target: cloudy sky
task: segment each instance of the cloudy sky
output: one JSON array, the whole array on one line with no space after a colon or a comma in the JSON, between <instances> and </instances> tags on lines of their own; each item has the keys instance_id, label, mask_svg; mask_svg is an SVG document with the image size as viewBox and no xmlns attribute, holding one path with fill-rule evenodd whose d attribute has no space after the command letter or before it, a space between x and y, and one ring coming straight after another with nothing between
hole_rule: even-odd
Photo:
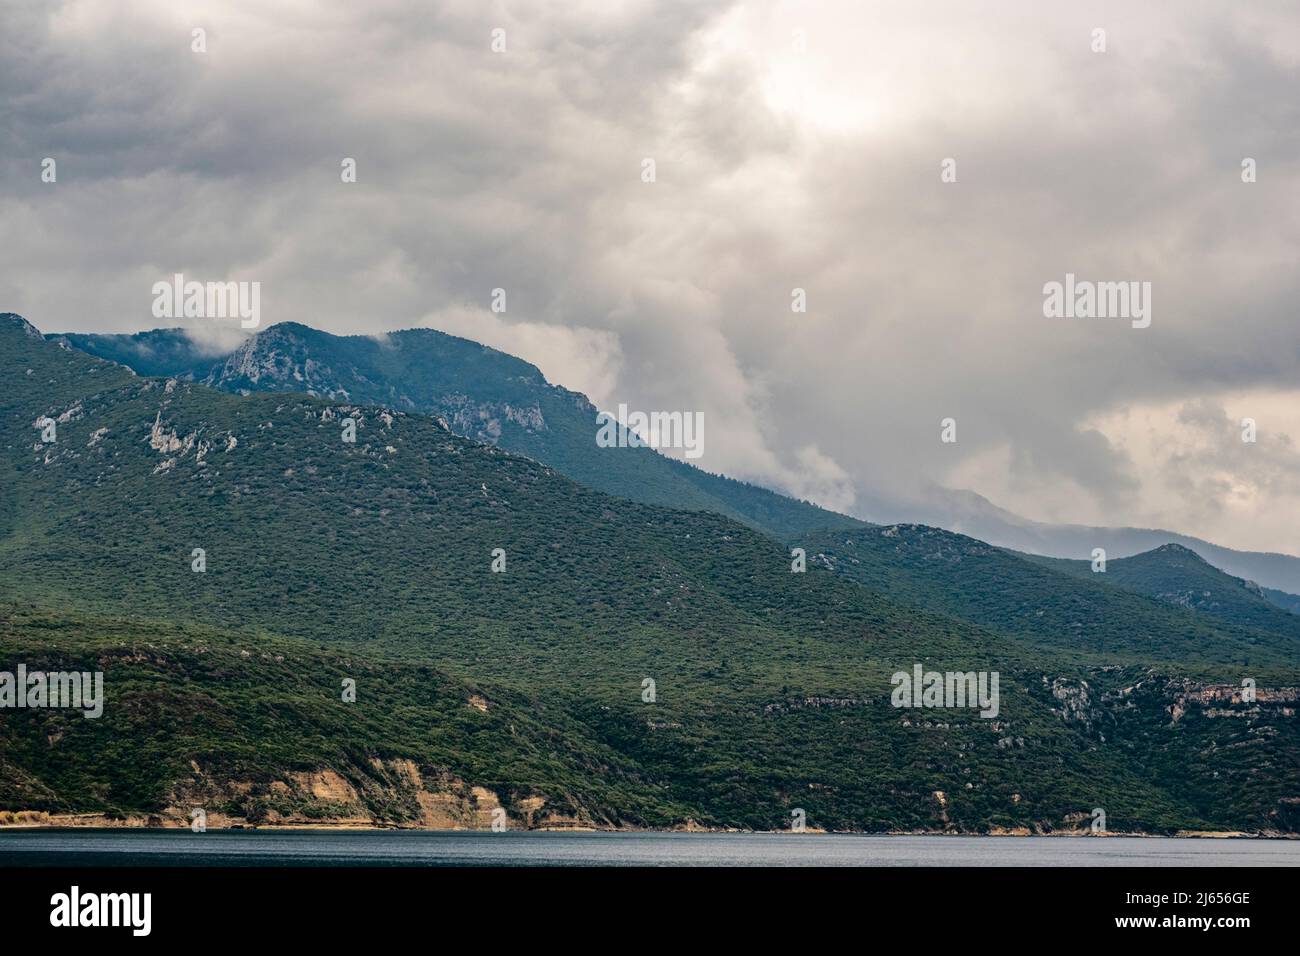
<instances>
[{"instance_id":1,"label":"cloudy sky","mask_svg":"<svg viewBox=\"0 0 1300 956\"><path fill-rule=\"evenodd\" d=\"M599 406L705 412L705 466L877 519L933 488L970 489L1030 519L1171 528L1235 547L1300 552L1300 8L1291 0L1250 2L745 2L224 0L213 4L159 0L0 0L0 311L20 311L44 331L134 331L154 327L151 286L163 277L261 282L263 325L290 319L342 334L431 325L534 360L553 381L587 392ZM1072 273L1085 280L1151 282L1151 327L1113 318L1044 318L1043 285ZM217 342L237 330L208 320L194 334ZM1242 442L1242 418L1257 420L1258 441ZM490 311L492 289L506 289L506 313ZM57 182L41 181L43 158L56 159ZM342 182L341 162L356 159L357 183ZM956 419L956 443L939 440L946 417ZM807 312L791 311L793 289L806 290ZM1243 159L1254 159L1257 182L1243 182ZM941 179L945 159L955 160L956 182Z\"/></svg>"}]
</instances>

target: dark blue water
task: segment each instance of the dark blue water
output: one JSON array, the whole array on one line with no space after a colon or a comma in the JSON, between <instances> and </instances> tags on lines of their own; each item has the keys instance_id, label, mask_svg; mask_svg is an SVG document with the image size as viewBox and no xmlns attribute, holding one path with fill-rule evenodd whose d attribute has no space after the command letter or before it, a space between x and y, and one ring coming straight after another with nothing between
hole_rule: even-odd
<instances>
[{"instance_id":1,"label":"dark blue water","mask_svg":"<svg viewBox=\"0 0 1300 956\"><path fill-rule=\"evenodd\" d=\"M0 866L134 865L191 866L622 866L869 866L892 867L941 866L1300 866L1300 840L1214 839L1055 837L899 836L768 833L638 833L368 831L304 830L214 831L196 835L187 830L0 830Z\"/></svg>"}]
</instances>

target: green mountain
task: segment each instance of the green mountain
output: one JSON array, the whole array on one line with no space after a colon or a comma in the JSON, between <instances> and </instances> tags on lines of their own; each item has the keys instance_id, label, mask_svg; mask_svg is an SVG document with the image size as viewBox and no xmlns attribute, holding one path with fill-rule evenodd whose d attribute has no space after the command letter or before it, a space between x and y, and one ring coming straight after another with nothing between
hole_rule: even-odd
<instances>
[{"instance_id":1,"label":"green mountain","mask_svg":"<svg viewBox=\"0 0 1300 956\"><path fill-rule=\"evenodd\" d=\"M1213 566L1235 576L1284 592L1288 598L1300 593L1300 556L1282 553L1241 551L1168 530L1127 527L1105 527L1046 523L1026 519L997 506L972 491L937 490L929 495L920 517L912 513L899 514L895 520L919 521L956 531L1009 550L1078 560L1091 555L1094 548L1103 548L1113 558L1130 557L1174 542L1200 555ZM915 505L908 512L918 511Z\"/></svg>"},{"instance_id":2,"label":"green mountain","mask_svg":"<svg viewBox=\"0 0 1300 956\"><path fill-rule=\"evenodd\" d=\"M412 329L379 336L336 336L295 323L281 323L252 336L233 353L216 359L205 353L180 330L161 330L133 335L63 335L50 337L87 352L124 365L143 375L168 375L241 394L259 391L303 393L408 412L423 412L442 417L455 433L536 459L589 487L632 500L682 509L713 511L779 537L821 527L859 527L864 523L747 483L712 474L644 447L598 447L598 411L584 395L551 385L534 365L477 343L429 329Z\"/></svg>"},{"instance_id":3,"label":"green mountain","mask_svg":"<svg viewBox=\"0 0 1300 956\"><path fill-rule=\"evenodd\" d=\"M1300 614L1300 596L1275 589L1264 587L1262 590L1265 597L1274 605L1295 614Z\"/></svg>"},{"instance_id":4,"label":"green mountain","mask_svg":"<svg viewBox=\"0 0 1300 956\"><path fill-rule=\"evenodd\" d=\"M536 460L462 438L434 417L297 394L229 394L192 382L143 377L42 337L15 315L0 321L0 669L102 670L107 701L99 720L61 709L0 710L0 814L82 812L183 822L196 805L220 822L319 821L482 826L499 807L514 825L786 827L800 808L813 828L885 830L1086 830L1093 808L1104 808L1110 829L1300 831L1300 744L1294 716L1300 676L1281 636L1232 628L1111 588L1151 616L1101 639L974 623L932 610L887 582L867 585L815 562L793 574L788 548L723 515L629 502L586 488ZM998 714L986 719L969 707L891 707L891 675L917 664L931 670L999 672ZM1082 582L1011 557L1059 590ZM978 581L941 575L939 589L980 591ZM1258 701L1237 700L1243 674L1258 681ZM340 699L343 680L356 680L356 701Z\"/></svg>"},{"instance_id":5,"label":"green mountain","mask_svg":"<svg viewBox=\"0 0 1300 956\"><path fill-rule=\"evenodd\" d=\"M1175 660L1188 656L1250 664L1284 664L1300 654L1300 620L1255 596L1254 615L1208 617L1195 612L1190 605L1170 608L1161 594L1143 595L1114 585L1121 579L1110 571L1138 558L1109 562L1106 576L1076 573L1078 563L1020 555L959 534L920 525L897 525L888 527L812 534L799 540L812 561L901 602L1032 641L1035 646L1113 659L1133 655ZM1236 582L1192 555L1199 565L1225 582Z\"/></svg>"},{"instance_id":6,"label":"green mountain","mask_svg":"<svg viewBox=\"0 0 1300 956\"><path fill-rule=\"evenodd\" d=\"M1108 560L1105 572L1093 572L1091 562L1025 555L1028 560L1080 577L1153 597L1161 601L1238 625L1290 636L1300 645L1300 616L1284 609L1257 584L1228 574L1211 565L1193 551L1175 542L1138 555ZM1277 592L1283 598L1294 597Z\"/></svg>"}]
</instances>

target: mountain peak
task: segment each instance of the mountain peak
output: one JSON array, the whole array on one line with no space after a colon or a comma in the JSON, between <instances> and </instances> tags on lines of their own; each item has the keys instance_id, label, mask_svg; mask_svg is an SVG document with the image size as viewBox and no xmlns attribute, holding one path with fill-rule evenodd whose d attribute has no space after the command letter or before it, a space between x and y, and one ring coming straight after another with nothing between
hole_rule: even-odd
<instances>
[{"instance_id":1,"label":"mountain peak","mask_svg":"<svg viewBox=\"0 0 1300 956\"><path fill-rule=\"evenodd\" d=\"M43 339L43 334L21 315L14 313L0 313L0 326L7 330L20 331L29 338Z\"/></svg>"},{"instance_id":2,"label":"mountain peak","mask_svg":"<svg viewBox=\"0 0 1300 956\"><path fill-rule=\"evenodd\" d=\"M148 342L121 336L67 335L73 347L127 366L143 374L179 377L226 392L245 395L257 392L300 392L333 400L440 417L454 433L544 462L568 477L597 490L641 502L693 511L715 511L778 536L829 527L859 527L861 522L767 490L710 473L646 448L604 449L595 442L600 426L596 407L583 395L549 383L536 365L490 346L425 326L372 334L338 335L290 321L269 325L218 356L209 350L200 352L184 333L146 333Z\"/></svg>"},{"instance_id":3,"label":"mountain peak","mask_svg":"<svg viewBox=\"0 0 1300 956\"><path fill-rule=\"evenodd\" d=\"M1185 559L1192 559L1201 564L1209 564L1197 552L1181 544L1170 542L1146 552L1145 556L1175 557ZM1134 557L1144 557L1143 553Z\"/></svg>"},{"instance_id":4,"label":"mountain peak","mask_svg":"<svg viewBox=\"0 0 1300 956\"><path fill-rule=\"evenodd\" d=\"M265 340L280 337L294 337L325 336L329 334L295 321L286 321L273 324L249 336L244 345L260 339Z\"/></svg>"}]
</instances>

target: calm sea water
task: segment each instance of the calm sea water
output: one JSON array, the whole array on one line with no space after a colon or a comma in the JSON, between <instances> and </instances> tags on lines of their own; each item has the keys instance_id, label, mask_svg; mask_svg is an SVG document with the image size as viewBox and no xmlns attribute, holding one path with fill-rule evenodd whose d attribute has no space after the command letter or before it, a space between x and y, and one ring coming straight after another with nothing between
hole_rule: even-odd
<instances>
[{"instance_id":1,"label":"calm sea water","mask_svg":"<svg viewBox=\"0 0 1300 956\"><path fill-rule=\"evenodd\" d=\"M1228 839L891 836L818 834L603 833L274 830L212 831L78 830L0 830L0 867L90 865L239 866L619 866L965 866L1300 866L1300 841Z\"/></svg>"}]
</instances>

